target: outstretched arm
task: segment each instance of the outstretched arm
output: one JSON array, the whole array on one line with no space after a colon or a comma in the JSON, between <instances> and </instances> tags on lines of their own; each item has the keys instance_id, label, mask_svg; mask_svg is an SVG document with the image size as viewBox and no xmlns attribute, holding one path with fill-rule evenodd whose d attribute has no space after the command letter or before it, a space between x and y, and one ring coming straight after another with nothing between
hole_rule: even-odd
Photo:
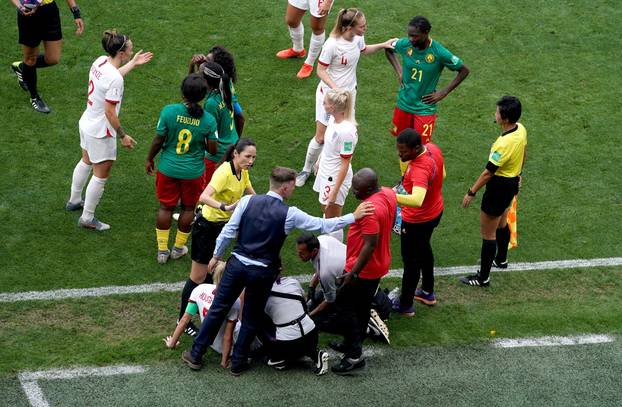
<instances>
[{"instance_id":1,"label":"outstretched arm","mask_svg":"<svg viewBox=\"0 0 622 407\"><path fill-rule=\"evenodd\" d=\"M132 70L136 67L147 63L151 60L153 56L153 52L145 52L141 49L135 53L134 58L118 69L122 76L126 75Z\"/></svg>"},{"instance_id":2,"label":"outstretched arm","mask_svg":"<svg viewBox=\"0 0 622 407\"><path fill-rule=\"evenodd\" d=\"M373 54L374 53L382 49L388 49L392 50L393 48L393 44L399 39L397 38L392 38L382 43L367 45L363 51L361 52L365 55Z\"/></svg>"}]
</instances>

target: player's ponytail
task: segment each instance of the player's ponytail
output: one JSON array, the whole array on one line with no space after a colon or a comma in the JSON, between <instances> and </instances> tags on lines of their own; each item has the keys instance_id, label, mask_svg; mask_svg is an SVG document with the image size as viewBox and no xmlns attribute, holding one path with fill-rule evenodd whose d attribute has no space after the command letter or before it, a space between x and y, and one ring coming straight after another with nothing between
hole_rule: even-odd
<instances>
[{"instance_id":1,"label":"player's ponytail","mask_svg":"<svg viewBox=\"0 0 622 407\"><path fill-rule=\"evenodd\" d=\"M334 106L335 110L344 114L344 119L353 123L356 127L357 123L354 119L353 104L353 97L351 92L345 89L341 88L335 88L330 90L326 93L325 97L330 104Z\"/></svg>"},{"instance_id":2,"label":"player's ponytail","mask_svg":"<svg viewBox=\"0 0 622 407\"><path fill-rule=\"evenodd\" d=\"M335 25L331 33L331 37L341 37L347 29L355 26L359 18L363 17L363 13L359 10L355 8L350 8L346 9L342 9L339 11Z\"/></svg>"},{"instance_id":3,"label":"player's ponytail","mask_svg":"<svg viewBox=\"0 0 622 407\"><path fill-rule=\"evenodd\" d=\"M252 139L248 138L241 138L234 144L229 145L225 152L223 156L222 162L229 162L233 160L234 154L234 150L240 155L247 147L251 146L256 147L255 143Z\"/></svg>"},{"instance_id":4,"label":"player's ponytail","mask_svg":"<svg viewBox=\"0 0 622 407\"><path fill-rule=\"evenodd\" d=\"M127 48L129 37L125 35L117 33L118 32L114 29L110 30L106 30L103 34L102 41L102 45L107 54L114 58L119 52L123 51Z\"/></svg>"},{"instance_id":5,"label":"player's ponytail","mask_svg":"<svg viewBox=\"0 0 622 407\"><path fill-rule=\"evenodd\" d=\"M232 96L229 77L221 66L215 62L207 61L201 65L200 69L210 89L218 89L226 106L229 111L233 112Z\"/></svg>"},{"instance_id":6,"label":"player's ponytail","mask_svg":"<svg viewBox=\"0 0 622 407\"><path fill-rule=\"evenodd\" d=\"M181 92L190 116L196 118L202 118L204 111L202 107L199 103L205 98L207 91L207 84L201 75L197 74L189 74L183 81L181 85Z\"/></svg>"}]
</instances>

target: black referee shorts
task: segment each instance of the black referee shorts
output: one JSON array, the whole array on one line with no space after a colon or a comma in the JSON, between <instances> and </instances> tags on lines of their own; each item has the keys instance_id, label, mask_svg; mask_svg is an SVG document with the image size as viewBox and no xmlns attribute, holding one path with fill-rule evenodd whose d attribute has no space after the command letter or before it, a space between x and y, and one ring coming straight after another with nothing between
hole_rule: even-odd
<instances>
[{"instance_id":1,"label":"black referee shorts","mask_svg":"<svg viewBox=\"0 0 622 407\"><path fill-rule=\"evenodd\" d=\"M486 189L482 199L481 210L488 215L497 217L502 215L506 209L510 206L513 198L517 195L518 191L519 177L508 178L494 175L486 185Z\"/></svg>"},{"instance_id":2,"label":"black referee shorts","mask_svg":"<svg viewBox=\"0 0 622 407\"><path fill-rule=\"evenodd\" d=\"M56 1L48 4L40 6L33 15L28 16L24 16L17 10L17 22L19 34L19 43L32 48L37 47L43 41L57 41L62 39L62 34L60 17L60 13Z\"/></svg>"},{"instance_id":3,"label":"black referee shorts","mask_svg":"<svg viewBox=\"0 0 622 407\"><path fill-rule=\"evenodd\" d=\"M193 223L192 230L191 253L191 259L202 264L208 264L213 256L217 237L220 233L226 222L211 222L202 217Z\"/></svg>"}]
</instances>

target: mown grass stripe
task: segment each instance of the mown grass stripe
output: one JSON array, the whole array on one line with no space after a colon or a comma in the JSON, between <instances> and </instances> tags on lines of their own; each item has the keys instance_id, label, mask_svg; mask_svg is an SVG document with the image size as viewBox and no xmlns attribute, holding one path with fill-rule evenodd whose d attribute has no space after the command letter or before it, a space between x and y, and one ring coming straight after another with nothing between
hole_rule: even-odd
<instances>
[{"instance_id":1,"label":"mown grass stripe","mask_svg":"<svg viewBox=\"0 0 622 407\"><path fill-rule=\"evenodd\" d=\"M79 289L64 289L44 291L37 291L10 293L0 293L0 302L11 302L45 300L57 300L73 298L96 297L114 295L161 292L176 292L182 289L184 282L176 283L157 283L128 286L114 286ZM610 258L580 259L552 261L515 263L510 265L507 269L493 269L492 272L503 272L564 269L602 267L622 266L622 257L612 257ZM435 275L456 275L474 273L477 269L477 265L469 266L441 267L435 269ZM311 278L310 274L292 276L302 283L308 283ZM388 277L401 277L404 269L394 269L389 271Z\"/></svg>"}]
</instances>

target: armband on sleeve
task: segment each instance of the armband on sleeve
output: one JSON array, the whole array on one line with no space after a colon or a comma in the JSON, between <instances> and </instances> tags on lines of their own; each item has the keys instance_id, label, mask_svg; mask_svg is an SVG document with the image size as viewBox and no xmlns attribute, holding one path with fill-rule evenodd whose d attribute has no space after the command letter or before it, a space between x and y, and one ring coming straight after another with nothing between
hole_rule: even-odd
<instances>
[{"instance_id":1,"label":"armband on sleeve","mask_svg":"<svg viewBox=\"0 0 622 407\"><path fill-rule=\"evenodd\" d=\"M489 161L486 166L486 169L493 174L495 174L495 173L499 167L493 163Z\"/></svg>"}]
</instances>

